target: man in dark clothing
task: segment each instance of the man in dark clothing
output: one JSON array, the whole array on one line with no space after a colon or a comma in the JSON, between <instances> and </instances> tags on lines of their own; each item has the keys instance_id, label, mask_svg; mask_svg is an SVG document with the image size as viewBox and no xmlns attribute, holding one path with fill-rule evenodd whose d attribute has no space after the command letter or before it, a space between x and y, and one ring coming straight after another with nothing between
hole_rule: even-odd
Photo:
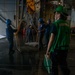
<instances>
[{"instance_id":1,"label":"man in dark clothing","mask_svg":"<svg viewBox=\"0 0 75 75\"><path fill-rule=\"evenodd\" d=\"M13 33L17 31L16 29L12 29L11 25L11 21L12 20L8 19L6 21L7 28L6 29L6 36L9 42L9 53L10 55L14 53L13 46L14 45L13 40L14 34Z\"/></svg>"},{"instance_id":2,"label":"man in dark clothing","mask_svg":"<svg viewBox=\"0 0 75 75\"><path fill-rule=\"evenodd\" d=\"M42 50L43 48L43 41L42 43L45 31L45 26L44 22L42 18L40 18L39 21L38 34L39 40L38 38L39 46L39 50Z\"/></svg>"},{"instance_id":3,"label":"man in dark clothing","mask_svg":"<svg viewBox=\"0 0 75 75\"><path fill-rule=\"evenodd\" d=\"M50 33L51 23L50 18L47 22L45 30L45 44L47 48L47 46L49 41Z\"/></svg>"}]
</instances>

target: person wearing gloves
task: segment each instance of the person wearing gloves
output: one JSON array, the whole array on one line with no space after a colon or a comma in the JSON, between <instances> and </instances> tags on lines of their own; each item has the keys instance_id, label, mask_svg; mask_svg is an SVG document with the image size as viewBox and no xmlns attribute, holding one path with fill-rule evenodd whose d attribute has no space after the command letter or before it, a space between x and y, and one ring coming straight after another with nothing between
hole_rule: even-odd
<instances>
[{"instance_id":1,"label":"person wearing gloves","mask_svg":"<svg viewBox=\"0 0 75 75\"><path fill-rule=\"evenodd\" d=\"M14 36L14 32L18 31L16 30L18 29L13 29L11 26L11 21L12 20L8 19L6 21L7 28L6 29L6 36L9 43L9 53L10 55L14 53L15 51L13 49L14 43L13 42Z\"/></svg>"},{"instance_id":2,"label":"person wearing gloves","mask_svg":"<svg viewBox=\"0 0 75 75\"><path fill-rule=\"evenodd\" d=\"M70 41L70 28L68 23L66 22L68 14L67 13L65 10L67 9L60 5L56 8L55 13L55 21L52 25L51 30L51 34L48 45L47 49L46 54L49 59L51 59L52 63L52 71L51 75L58 75L58 65L59 65L63 74L64 75L70 75L70 71L68 67L67 60L66 62L69 47Z\"/></svg>"}]
</instances>

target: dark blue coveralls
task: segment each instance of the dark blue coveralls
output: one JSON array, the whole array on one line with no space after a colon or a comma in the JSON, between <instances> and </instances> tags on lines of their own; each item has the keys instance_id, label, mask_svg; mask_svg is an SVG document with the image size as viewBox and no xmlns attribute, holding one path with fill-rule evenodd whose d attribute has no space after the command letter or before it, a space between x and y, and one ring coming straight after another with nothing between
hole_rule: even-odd
<instances>
[{"instance_id":1,"label":"dark blue coveralls","mask_svg":"<svg viewBox=\"0 0 75 75\"><path fill-rule=\"evenodd\" d=\"M39 45L39 49L40 51L43 47L43 42L42 41L44 36L45 30L45 26L43 22L39 27L38 29L39 31L38 36L39 34L39 41L38 39ZM42 30L43 30L43 31L42 32Z\"/></svg>"},{"instance_id":2,"label":"dark blue coveralls","mask_svg":"<svg viewBox=\"0 0 75 75\"><path fill-rule=\"evenodd\" d=\"M48 24L46 25L45 34L45 41L46 47L48 45L50 34L50 28L51 28L50 24Z\"/></svg>"},{"instance_id":3,"label":"dark blue coveralls","mask_svg":"<svg viewBox=\"0 0 75 75\"><path fill-rule=\"evenodd\" d=\"M6 36L9 42L9 54L13 54L14 53L13 46L14 46L13 39L14 35L12 34L18 30L12 29L12 28L9 24L6 29Z\"/></svg>"}]
</instances>

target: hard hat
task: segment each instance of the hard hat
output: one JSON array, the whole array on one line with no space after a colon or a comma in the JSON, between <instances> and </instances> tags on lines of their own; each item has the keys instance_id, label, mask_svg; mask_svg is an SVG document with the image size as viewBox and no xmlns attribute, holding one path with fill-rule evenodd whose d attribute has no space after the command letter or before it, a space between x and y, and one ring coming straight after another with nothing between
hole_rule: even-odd
<instances>
[{"instance_id":1,"label":"hard hat","mask_svg":"<svg viewBox=\"0 0 75 75\"><path fill-rule=\"evenodd\" d=\"M11 20L9 19L7 19L6 22L7 25L11 25Z\"/></svg>"},{"instance_id":2,"label":"hard hat","mask_svg":"<svg viewBox=\"0 0 75 75\"><path fill-rule=\"evenodd\" d=\"M43 21L44 23L43 18L39 18L39 20L37 20L41 23L43 23Z\"/></svg>"},{"instance_id":3,"label":"hard hat","mask_svg":"<svg viewBox=\"0 0 75 75\"><path fill-rule=\"evenodd\" d=\"M68 10L61 5L60 5L56 8L55 12L58 12L65 15L66 16L68 16L67 11Z\"/></svg>"},{"instance_id":4,"label":"hard hat","mask_svg":"<svg viewBox=\"0 0 75 75\"><path fill-rule=\"evenodd\" d=\"M58 6L55 10L55 12L59 12L59 13L63 12L63 6Z\"/></svg>"}]
</instances>

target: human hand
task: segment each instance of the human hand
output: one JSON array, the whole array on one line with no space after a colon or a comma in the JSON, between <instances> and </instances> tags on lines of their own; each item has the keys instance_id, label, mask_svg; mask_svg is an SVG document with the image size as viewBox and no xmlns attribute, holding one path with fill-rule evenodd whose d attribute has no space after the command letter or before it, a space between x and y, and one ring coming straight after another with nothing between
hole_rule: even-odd
<instances>
[{"instance_id":1,"label":"human hand","mask_svg":"<svg viewBox=\"0 0 75 75\"><path fill-rule=\"evenodd\" d=\"M46 52L46 57L49 58L50 58L50 52Z\"/></svg>"}]
</instances>

